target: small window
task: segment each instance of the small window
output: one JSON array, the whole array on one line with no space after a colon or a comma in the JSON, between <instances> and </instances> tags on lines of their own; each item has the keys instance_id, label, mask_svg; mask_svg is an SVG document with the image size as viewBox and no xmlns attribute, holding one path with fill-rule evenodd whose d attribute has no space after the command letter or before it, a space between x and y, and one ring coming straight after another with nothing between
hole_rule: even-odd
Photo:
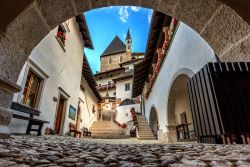
<instances>
[{"instance_id":1,"label":"small window","mask_svg":"<svg viewBox=\"0 0 250 167\"><path fill-rule=\"evenodd\" d=\"M123 61L123 57L121 55L120 57L120 62L122 62Z\"/></svg>"},{"instance_id":2,"label":"small window","mask_svg":"<svg viewBox=\"0 0 250 167\"><path fill-rule=\"evenodd\" d=\"M102 79L102 77L99 77L99 79Z\"/></svg>"},{"instance_id":3,"label":"small window","mask_svg":"<svg viewBox=\"0 0 250 167\"><path fill-rule=\"evenodd\" d=\"M116 96L116 92L114 92L113 95Z\"/></svg>"},{"instance_id":4,"label":"small window","mask_svg":"<svg viewBox=\"0 0 250 167\"><path fill-rule=\"evenodd\" d=\"M109 58L109 64L112 64L112 58Z\"/></svg>"},{"instance_id":5,"label":"small window","mask_svg":"<svg viewBox=\"0 0 250 167\"><path fill-rule=\"evenodd\" d=\"M59 44L63 44L61 45L65 46L66 36L66 32L62 25L59 25L56 37L57 37L57 38L61 43Z\"/></svg>"},{"instance_id":6,"label":"small window","mask_svg":"<svg viewBox=\"0 0 250 167\"><path fill-rule=\"evenodd\" d=\"M130 89L130 83L126 83L128 84L125 84L125 91L129 91Z\"/></svg>"},{"instance_id":7,"label":"small window","mask_svg":"<svg viewBox=\"0 0 250 167\"><path fill-rule=\"evenodd\" d=\"M113 77L113 74L110 74L110 77Z\"/></svg>"},{"instance_id":8,"label":"small window","mask_svg":"<svg viewBox=\"0 0 250 167\"><path fill-rule=\"evenodd\" d=\"M40 86L42 80L36 74L31 71L29 71L25 85L23 93L23 104L24 104L33 108L35 108L37 103L38 97Z\"/></svg>"},{"instance_id":9,"label":"small window","mask_svg":"<svg viewBox=\"0 0 250 167\"><path fill-rule=\"evenodd\" d=\"M111 81L108 81L108 85L111 85Z\"/></svg>"}]
</instances>

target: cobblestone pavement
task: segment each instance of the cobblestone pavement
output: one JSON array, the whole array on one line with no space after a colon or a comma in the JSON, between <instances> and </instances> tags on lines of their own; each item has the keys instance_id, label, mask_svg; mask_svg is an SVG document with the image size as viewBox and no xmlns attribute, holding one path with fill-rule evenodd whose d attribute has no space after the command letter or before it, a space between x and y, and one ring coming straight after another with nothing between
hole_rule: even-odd
<instances>
[{"instance_id":1,"label":"cobblestone pavement","mask_svg":"<svg viewBox=\"0 0 250 167\"><path fill-rule=\"evenodd\" d=\"M233 166L250 167L250 146L246 145L216 145L194 144L172 144L172 145L152 143L148 144L139 144L140 140L135 144L105 144L104 140L100 144L100 140L82 139L77 139L69 137L49 136L40 137L28 136L12 136L12 138L7 140L0 140L0 167L4 167L8 166L19 167L37 166L41 167L60 166L70 167L72 166L79 167L83 166L90 167L120 167L137 167L141 166L150 167L166 166L177 167L206 166L215 166L219 167L226 166ZM131 139L132 142L137 139ZM114 140L112 140L105 140L110 142Z\"/></svg>"}]
</instances>

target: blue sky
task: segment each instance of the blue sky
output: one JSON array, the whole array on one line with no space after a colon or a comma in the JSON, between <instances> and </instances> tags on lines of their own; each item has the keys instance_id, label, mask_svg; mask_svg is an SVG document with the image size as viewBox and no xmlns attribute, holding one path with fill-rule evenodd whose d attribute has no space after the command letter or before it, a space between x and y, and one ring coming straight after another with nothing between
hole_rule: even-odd
<instances>
[{"instance_id":1,"label":"blue sky","mask_svg":"<svg viewBox=\"0 0 250 167\"><path fill-rule=\"evenodd\" d=\"M144 8L136 7L119 6L117 7L112 7L102 8L94 10L84 13L87 21L88 26L94 47L94 50L92 50L85 48L85 53L87 57L90 64L92 70L94 74L98 71L100 71L100 56L112 40L117 34L125 43L125 37L127 33L129 27L131 35L133 41L132 48L133 52L144 52L146 47L147 39L151 21L152 14L152 10Z\"/></svg>"}]
</instances>

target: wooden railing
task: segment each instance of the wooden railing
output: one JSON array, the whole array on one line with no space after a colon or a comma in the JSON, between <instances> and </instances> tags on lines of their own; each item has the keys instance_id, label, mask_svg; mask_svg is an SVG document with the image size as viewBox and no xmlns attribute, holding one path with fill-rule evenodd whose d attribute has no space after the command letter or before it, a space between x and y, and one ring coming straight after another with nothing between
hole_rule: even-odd
<instances>
[{"instance_id":1,"label":"wooden railing","mask_svg":"<svg viewBox=\"0 0 250 167\"><path fill-rule=\"evenodd\" d=\"M111 89L116 88L116 87L115 83L110 83L112 84L101 85L97 86L97 89L98 91L103 90Z\"/></svg>"}]
</instances>

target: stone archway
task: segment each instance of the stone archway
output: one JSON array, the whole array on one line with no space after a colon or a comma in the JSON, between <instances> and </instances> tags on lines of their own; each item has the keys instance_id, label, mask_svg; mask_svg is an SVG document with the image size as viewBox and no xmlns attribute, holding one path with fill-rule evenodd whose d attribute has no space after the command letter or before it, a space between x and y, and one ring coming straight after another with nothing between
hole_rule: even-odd
<instances>
[{"instance_id":1,"label":"stone archway","mask_svg":"<svg viewBox=\"0 0 250 167\"><path fill-rule=\"evenodd\" d=\"M155 137L157 138L158 135L157 135L159 128L158 116L156 108L153 106L150 111L149 121L149 125L151 129L152 130Z\"/></svg>"},{"instance_id":2,"label":"stone archway","mask_svg":"<svg viewBox=\"0 0 250 167\"><path fill-rule=\"evenodd\" d=\"M25 62L33 49L46 35L53 28L66 20L80 13L94 9L104 7L115 5L141 6L153 9L175 17L179 20L185 23L191 27L197 32L209 43L221 60L226 61L249 61L250 59L248 55L250 52L249 46L250 34L249 21L247 15L238 8L233 9L228 6L234 3L227 3L227 5L218 0L190 0L186 1L182 0L121 0L64 0L24 0L13 6L12 2L6 2L0 6L1 11L4 15L5 24L1 27L0 36L0 100L1 122L0 134L9 130L6 127L10 119L10 112L5 109L10 107L14 91L18 92L20 88L15 84L19 74ZM248 23L241 18L242 15ZM12 4L13 10L9 9Z\"/></svg>"},{"instance_id":3,"label":"stone archway","mask_svg":"<svg viewBox=\"0 0 250 167\"><path fill-rule=\"evenodd\" d=\"M177 137L179 139L195 139L194 132L194 128L192 122L192 115L190 107L190 103L188 93L187 82L190 77L184 74L181 74L177 76L172 84L168 99L167 114L167 118L168 126L167 124L168 132L168 138L169 142L173 142L177 141ZM179 127L184 130L184 128L189 131L187 132L177 133L177 136L176 133L176 127Z\"/></svg>"}]
</instances>

